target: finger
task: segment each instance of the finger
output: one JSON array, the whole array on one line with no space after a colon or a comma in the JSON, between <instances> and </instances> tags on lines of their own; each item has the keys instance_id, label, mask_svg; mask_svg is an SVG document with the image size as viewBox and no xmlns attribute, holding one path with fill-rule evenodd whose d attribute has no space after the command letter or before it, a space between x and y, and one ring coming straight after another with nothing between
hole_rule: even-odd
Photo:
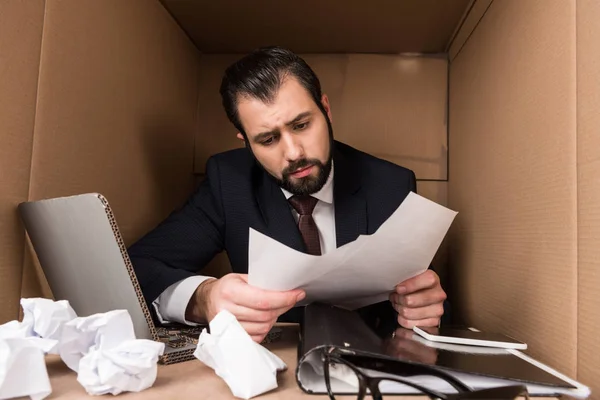
<instances>
[{"instance_id":1,"label":"finger","mask_svg":"<svg viewBox=\"0 0 600 400\"><path fill-rule=\"evenodd\" d=\"M265 339L266 335L250 335L251 339L255 342L260 344L264 339Z\"/></svg>"},{"instance_id":2,"label":"finger","mask_svg":"<svg viewBox=\"0 0 600 400\"><path fill-rule=\"evenodd\" d=\"M299 301L303 299L305 295L304 291L300 289L285 291L275 291L267 290L251 286L247 282L247 278L243 275L239 275L240 279L236 285L227 285L226 291L227 296L236 304L257 310L269 310L291 308Z\"/></svg>"},{"instance_id":3,"label":"finger","mask_svg":"<svg viewBox=\"0 0 600 400\"><path fill-rule=\"evenodd\" d=\"M393 293L389 296L392 303L407 307L422 307L443 302L447 297L445 291L438 285L436 287L415 292L410 294L404 295Z\"/></svg>"},{"instance_id":4,"label":"finger","mask_svg":"<svg viewBox=\"0 0 600 400\"><path fill-rule=\"evenodd\" d=\"M305 291L301 289L295 289L287 291L275 291L263 290L259 288L254 287L250 285L248 285L252 288L272 293L296 293L297 295L301 295L305 296ZM248 284L248 274L236 274L238 278Z\"/></svg>"},{"instance_id":5,"label":"finger","mask_svg":"<svg viewBox=\"0 0 600 400\"><path fill-rule=\"evenodd\" d=\"M408 320L398 314L398 322L401 326L406 328L411 329L416 326L419 327L437 327L439 324L440 318L431 318L420 320Z\"/></svg>"},{"instance_id":6,"label":"finger","mask_svg":"<svg viewBox=\"0 0 600 400\"><path fill-rule=\"evenodd\" d=\"M240 322L245 331L251 336L263 336L263 337L267 335L271 329L274 323L251 322L245 321L247 322Z\"/></svg>"},{"instance_id":7,"label":"finger","mask_svg":"<svg viewBox=\"0 0 600 400\"><path fill-rule=\"evenodd\" d=\"M395 307L398 314L400 316L407 320L420 320L432 318L440 318L444 313L443 303L438 303L436 304L414 308L402 306L397 306Z\"/></svg>"},{"instance_id":8,"label":"finger","mask_svg":"<svg viewBox=\"0 0 600 400\"><path fill-rule=\"evenodd\" d=\"M264 339L267 336L265 335L251 335L252 340L257 343L261 343Z\"/></svg>"},{"instance_id":9,"label":"finger","mask_svg":"<svg viewBox=\"0 0 600 400\"><path fill-rule=\"evenodd\" d=\"M403 282L397 285L394 291L399 294L406 294L413 293L420 290L434 287L434 286L439 284L439 278L437 274L432 270L428 270Z\"/></svg>"},{"instance_id":10,"label":"finger","mask_svg":"<svg viewBox=\"0 0 600 400\"><path fill-rule=\"evenodd\" d=\"M235 316L238 321L256 322L265 322L274 321L282 314L289 310L290 307L280 309L266 310L259 310L235 304L228 308L230 312L235 315Z\"/></svg>"}]
</instances>

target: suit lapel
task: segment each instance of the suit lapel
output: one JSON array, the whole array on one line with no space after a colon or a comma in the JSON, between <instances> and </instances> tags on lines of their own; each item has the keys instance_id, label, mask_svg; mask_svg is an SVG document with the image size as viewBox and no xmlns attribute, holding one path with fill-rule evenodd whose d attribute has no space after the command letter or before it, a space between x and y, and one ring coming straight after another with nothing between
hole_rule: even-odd
<instances>
[{"instance_id":1,"label":"suit lapel","mask_svg":"<svg viewBox=\"0 0 600 400\"><path fill-rule=\"evenodd\" d=\"M266 230L265 234L289 247L301 252L305 251L303 241L285 196L278 185L265 172L261 170L257 192L257 201L264 221L266 225Z\"/></svg>"},{"instance_id":2,"label":"suit lapel","mask_svg":"<svg viewBox=\"0 0 600 400\"><path fill-rule=\"evenodd\" d=\"M367 212L365 199L361 196L360 189L360 174L355 170L355 166L346 156L342 154L336 149L334 153L335 174L334 179L334 201L335 215L336 237L337 247L340 247L356 239L358 235L367 233Z\"/></svg>"}]
</instances>

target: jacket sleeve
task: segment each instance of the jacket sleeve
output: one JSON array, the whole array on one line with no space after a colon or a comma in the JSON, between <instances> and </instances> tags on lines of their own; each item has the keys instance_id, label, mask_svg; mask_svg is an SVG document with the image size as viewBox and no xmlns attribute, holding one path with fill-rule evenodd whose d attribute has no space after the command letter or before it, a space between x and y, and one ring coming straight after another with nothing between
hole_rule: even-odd
<instances>
[{"instance_id":1,"label":"jacket sleeve","mask_svg":"<svg viewBox=\"0 0 600 400\"><path fill-rule=\"evenodd\" d=\"M224 248L224 229L225 223L220 194L220 184L218 163L215 158L210 158L206 167L207 174L205 179L183 205L172 213L152 230L128 248L128 253L146 302L152 311L151 303L167 288L176 282L192 276L200 272L211 259Z\"/></svg>"}]
</instances>

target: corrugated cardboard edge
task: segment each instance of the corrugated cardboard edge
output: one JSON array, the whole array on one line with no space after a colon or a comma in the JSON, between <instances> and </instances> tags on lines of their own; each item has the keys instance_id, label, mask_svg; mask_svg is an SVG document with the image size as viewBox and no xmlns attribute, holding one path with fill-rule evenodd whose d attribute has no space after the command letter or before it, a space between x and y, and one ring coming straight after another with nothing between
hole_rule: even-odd
<instances>
[{"instance_id":1,"label":"corrugated cardboard edge","mask_svg":"<svg viewBox=\"0 0 600 400\"><path fill-rule=\"evenodd\" d=\"M99 193L98 197L103 204L114 236L119 248L137 297L149 327L153 340L160 341L158 334L148 307L146 303L138 280L129 257L126 246L118 228L118 224L107 199ZM195 348L191 349L185 350L163 355L159 358L159 362L163 364L171 364L185 361L193 359L193 355Z\"/></svg>"},{"instance_id":2,"label":"corrugated cardboard edge","mask_svg":"<svg viewBox=\"0 0 600 400\"><path fill-rule=\"evenodd\" d=\"M129 257L124 241L121 235L115 218L111 208L106 198L98 193L99 200L103 203L107 217L109 221L113 234L118 245L132 283L137 297L149 327L153 339L158 341L159 337L153 322L153 320L148 307L146 303L138 280Z\"/></svg>"}]
</instances>

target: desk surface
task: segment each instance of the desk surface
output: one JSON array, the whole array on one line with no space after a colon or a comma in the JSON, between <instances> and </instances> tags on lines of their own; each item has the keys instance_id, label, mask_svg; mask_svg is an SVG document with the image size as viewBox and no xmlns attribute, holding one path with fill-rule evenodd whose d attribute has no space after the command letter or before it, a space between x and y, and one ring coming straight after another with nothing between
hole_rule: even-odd
<instances>
[{"instance_id":1,"label":"desk surface","mask_svg":"<svg viewBox=\"0 0 600 400\"><path fill-rule=\"evenodd\" d=\"M236 399L222 379L215 374L213 370L198 360L193 360L170 365L159 365L157 379L152 387L139 393L123 393L115 398L123 397L129 400L180 399ZM265 346L279 356L287 364L288 370L278 375L278 388L255 398L268 400L283 399L289 400L300 399L328 399L328 396L309 395L301 391L296 382L294 375L297 358L297 347L298 331L296 326L284 326L281 338ZM89 396L81 385L76 381L76 373L70 370L57 356L48 357L47 364L53 392L47 399L58 399L63 400L88 398L97 400L98 396ZM423 400L425 396L394 396L394 398L410 400L417 399ZM339 400L355 399L355 396L335 396ZM540 400L544 398L535 398Z\"/></svg>"}]
</instances>

